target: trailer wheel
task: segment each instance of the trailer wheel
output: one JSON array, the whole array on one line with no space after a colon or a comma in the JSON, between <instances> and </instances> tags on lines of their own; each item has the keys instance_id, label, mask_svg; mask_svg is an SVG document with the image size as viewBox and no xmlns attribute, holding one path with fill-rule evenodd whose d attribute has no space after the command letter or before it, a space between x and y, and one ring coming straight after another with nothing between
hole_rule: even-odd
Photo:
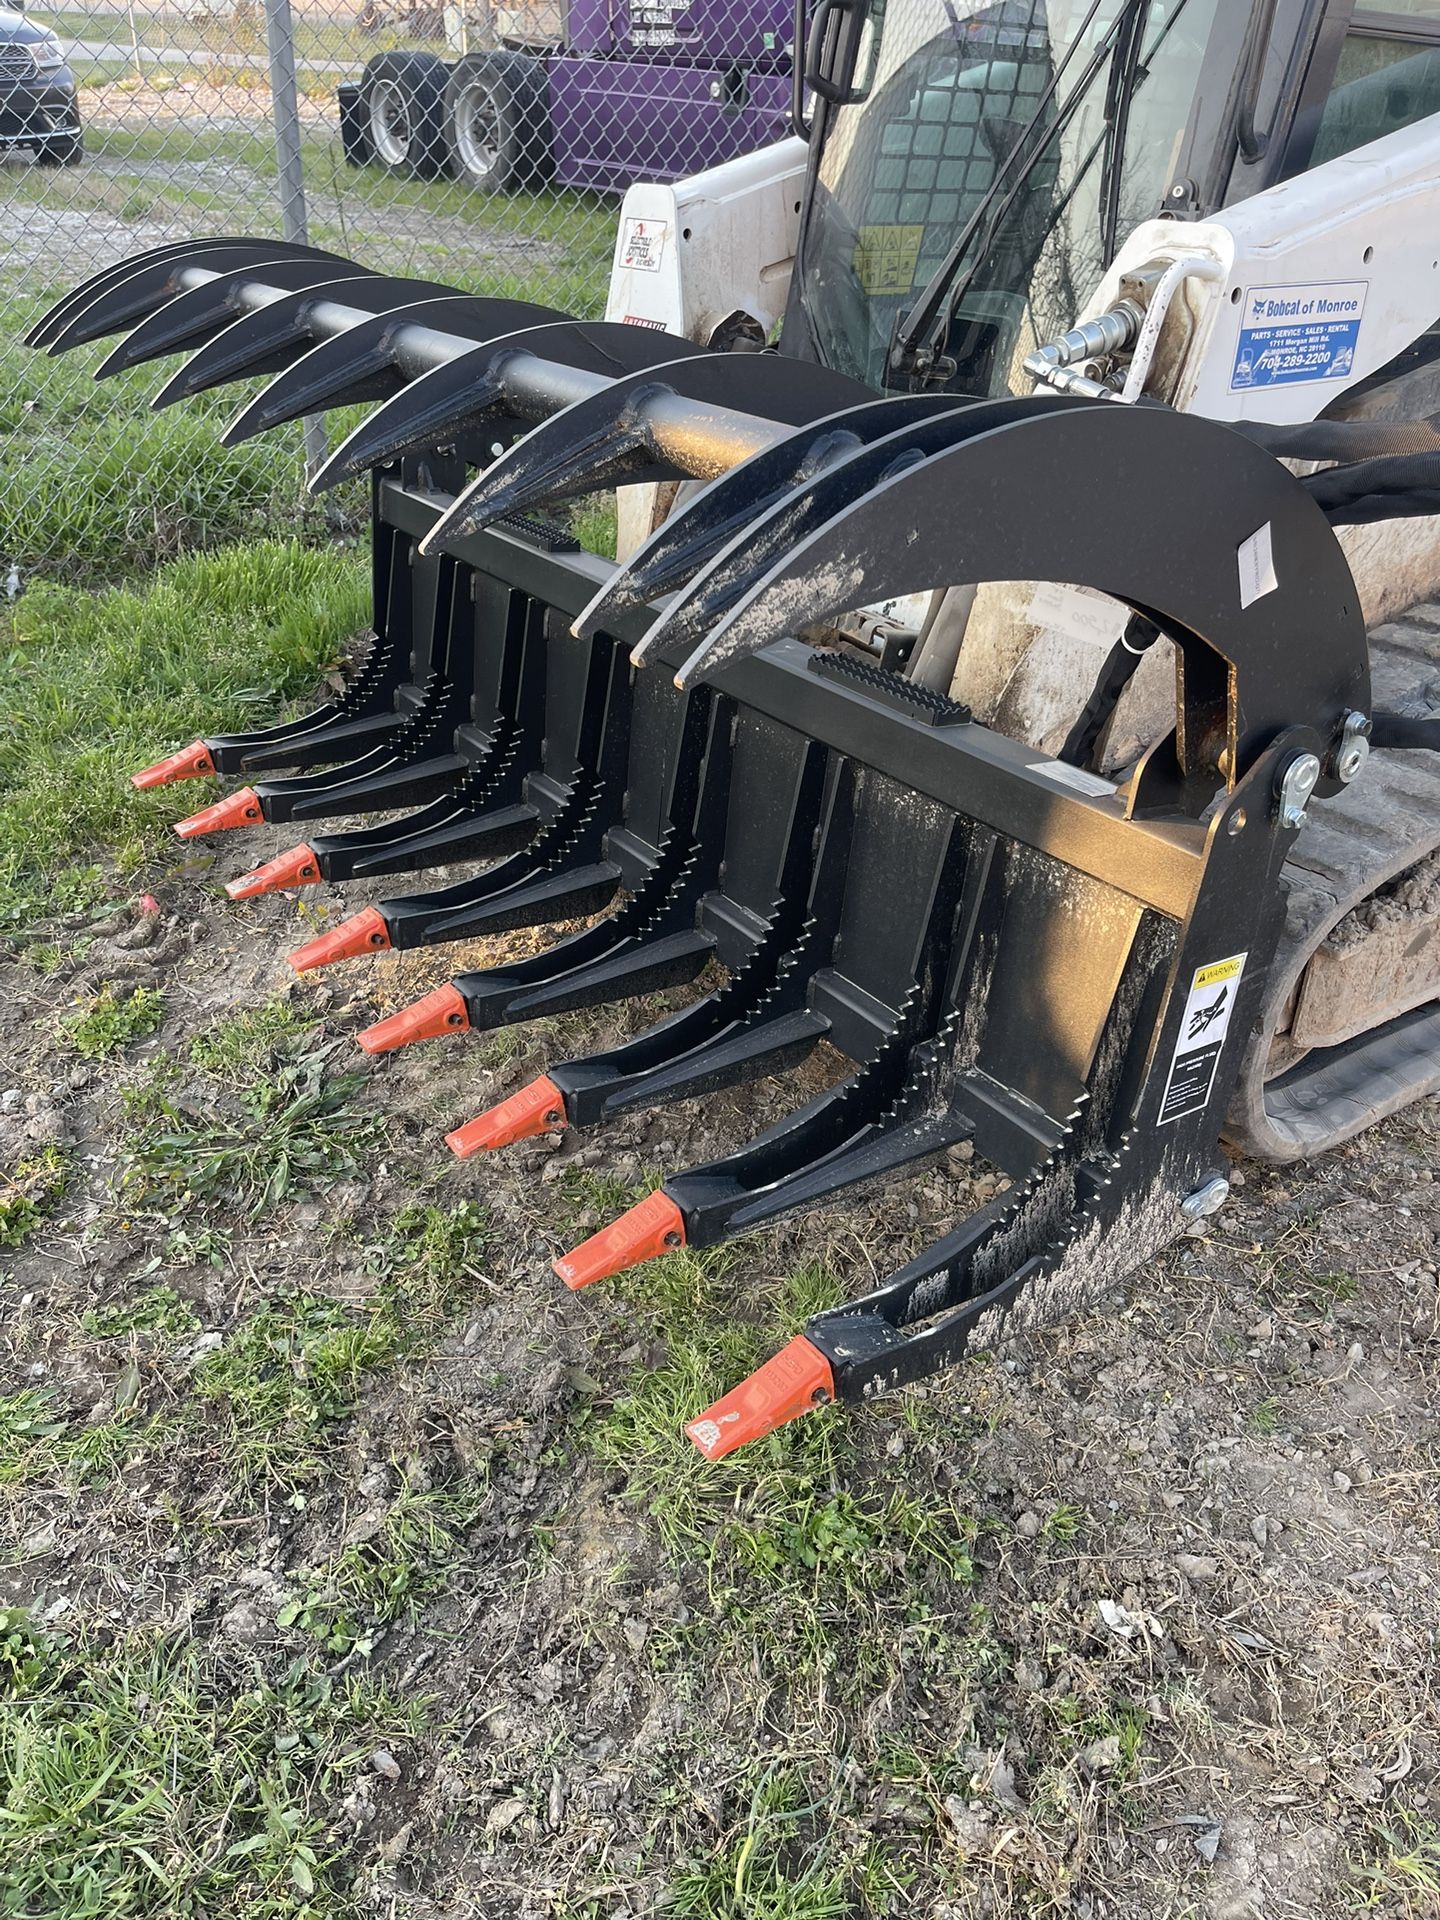
<instances>
[{"instance_id":1,"label":"trailer wheel","mask_svg":"<svg viewBox=\"0 0 1440 1920\"><path fill-rule=\"evenodd\" d=\"M478 188L504 192L543 185L554 173L548 94L543 63L527 54L500 49L467 56L457 63L446 86L444 126L452 173Z\"/></svg>"},{"instance_id":2,"label":"trailer wheel","mask_svg":"<svg viewBox=\"0 0 1440 1920\"><path fill-rule=\"evenodd\" d=\"M390 172L422 179L436 178L446 170L445 109L446 62L434 55L389 52L374 57L365 67L361 81L361 119L366 139L375 158Z\"/></svg>"}]
</instances>

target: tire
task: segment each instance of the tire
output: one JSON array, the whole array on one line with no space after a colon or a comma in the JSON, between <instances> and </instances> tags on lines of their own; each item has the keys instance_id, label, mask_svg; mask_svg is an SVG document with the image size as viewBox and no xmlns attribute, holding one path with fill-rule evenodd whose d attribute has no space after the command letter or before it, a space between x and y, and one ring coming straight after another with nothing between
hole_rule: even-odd
<instances>
[{"instance_id":1,"label":"tire","mask_svg":"<svg viewBox=\"0 0 1440 1920\"><path fill-rule=\"evenodd\" d=\"M75 165L83 158L83 135L78 132L60 139L47 141L38 148L37 163L43 166L63 167Z\"/></svg>"},{"instance_id":2,"label":"tire","mask_svg":"<svg viewBox=\"0 0 1440 1920\"><path fill-rule=\"evenodd\" d=\"M361 78L361 119L366 141L376 161L388 171L403 177L434 179L446 170L448 158L445 137L445 89L450 67L445 61L434 55L387 52L368 61Z\"/></svg>"},{"instance_id":3,"label":"tire","mask_svg":"<svg viewBox=\"0 0 1440 1920\"><path fill-rule=\"evenodd\" d=\"M451 73L445 90L444 131L452 174L481 190L506 192L542 186L553 176L554 166L547 83L542 61L523 53L501 50L473 54L461 59Z\"/></svg>"}]
</instances>

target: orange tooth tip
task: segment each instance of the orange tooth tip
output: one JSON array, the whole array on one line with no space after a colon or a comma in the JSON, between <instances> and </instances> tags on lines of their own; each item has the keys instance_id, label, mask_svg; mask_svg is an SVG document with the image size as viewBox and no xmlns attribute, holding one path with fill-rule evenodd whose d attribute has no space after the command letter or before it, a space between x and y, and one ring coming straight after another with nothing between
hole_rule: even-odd
<instances>
[{"instance_id":1,"label":"orange tooth tip","mask_svg":"<svg viewBox=\"0 0 1440 1920\"><path fill-rule=\"evenodd\" d=\"M196 741L189 746L131 775L131 783L137 789L143 790L191 778L213 774L217 771L210 750L204 741Z\"/></svg>"},{"instance_id":2,"label":"orange tooth tip","mask_svg":"<svg viewBox=\"0 0 1440 1920\"><path fill-rule=\"evenodd\" d=\"M298 973L322 967L342 959L388 949L391 944L388 926L382 914L376 908L368 908L288 955L289 962Z\"/></svg>"},{"instance_id":3,"label":"orange tooth tip","mask_svg":"<svg viewBox=\"0 0 1440 1920\"><path fill-rule=\"evenodd\" d=\"M358 1045L368 1053L379 1054L425 1038L438 1037L469 1028L468 1010L464 997L456 987L448 984L433 991L408 1007L362 1030L357 1036Z\"/></svg>"},{"instance_id":4,"label":"orange tooth tip","mask_svg":"<svg viewBox=\"0 0 1440 1920\"><path fill-rule=\"evenodd\" d=\"M685 1222L681 1209L659 1188L615 1221L553 1264L553 1271L572 1289L582 1288L651 1258L659 1257L686 1244Z\"/></svg>"},{"instance_id":5,"label":"orange tooth tip","mask_svg":"<svg viewBox=\"0 0 1440 1920\"><path fill-rule=\"evenodd\" d=\"M261 801L254 789L244 788L174 824L172 830L179 837L186 839L260 822L264 817Z\"/></svg>"},{"instance_id":6,"label":"orange tooth tip","mask_svg":"<svg viewBox=\"0 0 1440 1920\"><path fill-rule=\"evenodd\" d=\"M565 1127L567 1123L563 1095L551 1080L542 1075L515 1094L446 1136L446 1143L458 1157L467 1158L479 1150L496 1148Z\"/></svg>"},{"instance_id":7,"label":"orange tooth tip","mask_svg":"<svg viewBox=\"0 0 1440 1920\"><path fill-rule=\"evenodd\" d=\"M710 1460L721 1458L835 1398L833 1371L828 1358L803 1335L793 1339L757 1371L685 1427L686 1436Z\"/></svg>"},{"instance_id":8,"label":"orange tooth tip","mask_svg":"<svg viewBox=\"0 0 1440 1920\"><path fill-rule=\"evenodd\" d=\"M302 844L282 854L226 884L225 893L232 899L244 899L280 890L315 883L320 877L318 858L309 846Z\"/></svg>"}]
</instances>

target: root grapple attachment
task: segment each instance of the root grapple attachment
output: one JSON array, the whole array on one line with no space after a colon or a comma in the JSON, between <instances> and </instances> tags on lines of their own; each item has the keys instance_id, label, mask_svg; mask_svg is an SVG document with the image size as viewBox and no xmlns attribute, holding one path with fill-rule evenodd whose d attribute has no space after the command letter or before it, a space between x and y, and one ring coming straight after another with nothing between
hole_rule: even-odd
<instances>
[{"instance_id":1,"label":"root grapple attachment","mask_svg":"<svg viewBox=\"0 0 1440 1920\"><path fill-rule=\"evenodd\" d=\"M383 898L291 955L294 966L580 920L536 952L456 979L358 1036L371 1053L712 979L680 1009L618 1046L566 1060L447 1136L460 1158L791 1071L823 1047L833 1070L827 1087L712 1163L683 1170L555 1265L574 1289L679 1247L703 1248L969 1141L1009 1182L996 1199L864 1296L823 1314L686 1429L715 1458L820 1404L867 1399L950 1363L969 1346L1064 1313L1165 1245L1224 1186L1219 1130L1285 915L1280 872L1311 791L1332 792L1348 716L1370 710L1366 646L1354 584L1325 519L1300 483L1260 446L1201 418L1055 396L973 403L945 395L880 399L835 373L772 356L711 353L641 329L590 324L373 275L317 254L230 240L146 256L72 294L32 336L52 350L134 328L105 366L194 349L162 399L259 372L274 376L229 430L231 439L315 408L379 399L319 478L372 474L375 645L343 697L306 718L184 747L136 782L282 768L179 823L178 832L384 813L384 820L308 837L230 884L231 896L463 862L450 885ZM1018 579L1086 585L1122 601L1176 642L1176 725L1119 787L975 723L964 707L833 642L843 617L872 602L942 586ZM620 568L581 552L546 513L601 484L699 480L650 540Z\"/></svg>"}]
</instances>

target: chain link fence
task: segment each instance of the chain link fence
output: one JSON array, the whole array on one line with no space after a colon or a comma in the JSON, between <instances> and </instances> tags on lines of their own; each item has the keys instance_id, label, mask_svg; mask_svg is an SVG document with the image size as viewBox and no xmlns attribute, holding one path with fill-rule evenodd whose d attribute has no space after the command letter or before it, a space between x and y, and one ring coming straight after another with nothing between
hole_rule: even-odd
<instances>
[{"instance_id":1,"label":"chain link fence","mask_svg":"<svg viewBox=\"0 0 1440 1920\"><path fill-rule=\"evenodd\" d=\"M234 387L158 415L148 405L167 367L141 369L94 384L95 349L52 360L20 347L19 337L48 304L99 268L165 242L234 233L297 237L383 270L536 301L591 318L604 311L620 191L634 179L677 179L782 136L789 103L791 0L536 0L517 7L358 0L90 0L11 13L0 0L0 593L18 591L32 575L112 578L182 548L292 526L305 514L299 430L222 452L217 429L249 394Z\"/></svg>"}]
</instances>

